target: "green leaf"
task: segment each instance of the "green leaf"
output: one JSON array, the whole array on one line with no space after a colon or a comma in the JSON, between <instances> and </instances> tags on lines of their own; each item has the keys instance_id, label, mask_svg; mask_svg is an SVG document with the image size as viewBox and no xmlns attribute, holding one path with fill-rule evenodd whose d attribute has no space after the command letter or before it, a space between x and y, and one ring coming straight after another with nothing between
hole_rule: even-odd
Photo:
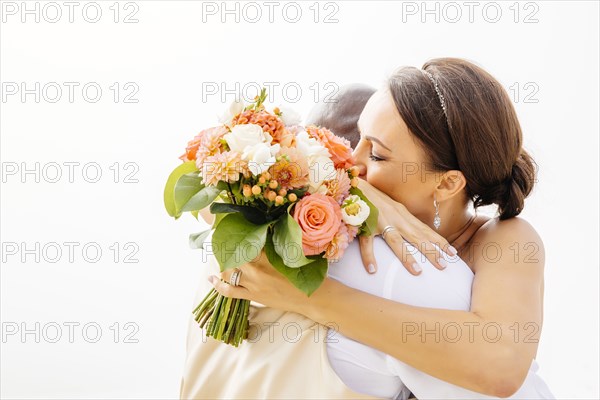
<instances>
[{"instance_id":1,"label":"green leaf","mask_svg":"<svg viewBox=\"0 0 600 400\"><path fill-rule=\"evenodd\" d=\"M231 213L223 217L218 224L212 237L212 242L214 253L222 271L230 269L251 261L259 255L264 246L270 224L257 225L250 222L240 213Z\"/></svg>"},{"instance_id":2,"label":"green leaf","mask_svg":"<svg viewBox=\"0 0 600 400\"><path fill-rule=\"evenodd\" d=\"M190 248L195 249L203 249L203 246L204 242L210 233L212 229L209 229L198 233L190 234L189 238L189 242Z\"/></svg>"},{"instance_id":3,"label":"green leaf","mask_svg":"<svg viewBox=\"0 0 600 400\"><path fill-rule=\"evenodd\" d=\"M180 213L186 211L194 211L203 209L207 206L218 196L221 191L213 186L203 186L201 177L196 173L190 173L181 176L175 185L174 195L176 210Z\"/></svg>"},{"instance_id":4,"label":"green leaf","mask_svg":"<svg viewBox=\"0 0 600 400\"><path fill-rule=\"evenodd\" d=\"M220 222L227 214L225 213L217 213L219 214L215 214L215 218L213 222L212 229L215 229Z\"/></svg>"},{"instance_id":5,"label":"green leaf","mask_svg":"<svg viewBox=\"0 0 600 400\"><path fill-rule=\"evenodd\" d=\"M221 191L213 186L206 186L201 190L189 199L189 201L182 206L182 211L196 211L201 210L208 206L217 198Z\"/></svg>"},{"instance_id":6,"label":"green leaf","mask_svg":"<svg viewBox=\"0 0 600 400\"><path fill-rule=\"evenodd\" d=\"M173 217L178 218L182 213L177 211L174 194L176 184L180 178L184 175L198 170L193 160L180 165L171 172L165 185L164 192L164 201L165 207L169 215Z\"/></svg>"},{"instance_id":7,"label":"green leaf","mask_svg":"<svg viewBox=\"0 0 600 400\"><path fill-rule=\"evenodd\" d=\"M302 243L302 231L299 225L290 214L286 212L277 222L274 226L272 239L275 251L282 259L284 264L290 268L298 268L313 262L313 260L306 258L303 252Z\"/></svg>"},{"instance_id":8,"label":"green leaf","mask_svg":"<svg viewBox=\"0 0 600 400\"><path fill-rule=\"evenodd\" d=\"M229 203L212 203L210 207L210 212L214 214L223 213L241 213L246 219L255 224L260 225L264 224L268 221L266 217L266 213L253 206L249 206L237 205Z\"/></svg>"},{"instance_id":9,"label":"green leaf","mask_svg":"<svg viewBox=\"0 0 600 400\"><path fill-rule=\"evenodd\" d=\"M279 206L271 207L267 210L266 215L267 221L272 222L280 219L280 217L286 213L289 207L285 204Z\"/></svg>"},{"instance_id":10,"label":"green leaf","mask_svg":"<svg viewBox=\"0 0 600 400\"><path fill-rule=\"evenodd\" d=\"M174 192L174 196L176 209L180 212L185 204L197 193L204 188L201 178L197 172L189 173L181 176L175 185Z\"/></svg>"},{"instance_id":11,"label":"green leaf","mask_svg":"<svg viewBox=\"0 0 600 400\"><path fill-rule=\"evenodd\" d=\"M305 293L309 296L321 285L327 273L328 264L326 259L318 255L314 258L310 258L312 262L301 267L297 268L291 268L285 265L282 258L278 255L275 249L272 237L268 235L265 245L265 249L267 257L274 268L282 274L296 287Z\"/></svg>"},{"instance_id":12,"label":"green leaf","mask_svg":"<svg viewBox=\"0 0 600 400\"><path fill-rule=\"evenodd\" d=\"M369 206L370 210L369 215L366 220L363 224L361 228L361 234L370 235L377 229L378 219L378 209L369 200L363 193L360 189L354 187L350 189L350 193L358 196Z\"/></svg>"},{"instance_id":13,"label":"green leaf","mask_svg":"<svg viewBox=\"0 0 600 400\"><path fill-rule=\"evenodd\" d=\"M229 189L229 187L226 182L222 181L218 181L217 185L216 185L218 189L219 189L223 191L228 191Z\"/></svg>"}]
</instances>

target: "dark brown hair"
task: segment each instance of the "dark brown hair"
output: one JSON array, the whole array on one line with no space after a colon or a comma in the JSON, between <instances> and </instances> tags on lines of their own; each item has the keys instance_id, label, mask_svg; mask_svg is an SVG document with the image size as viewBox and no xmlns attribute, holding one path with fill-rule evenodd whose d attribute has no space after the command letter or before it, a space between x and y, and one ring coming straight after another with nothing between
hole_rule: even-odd
<instances>
[{"instance_id":1,"label":"dark brown hair","mask_svg":"<svg viewBox=\"0 0 600 400\"><path fill-rule=\"evenodd\" d=\"M399 113L411 132L418 139L429 159L432 169L436 171L461 170L466 179L466 194L473 202L475 208L496 203L499 207L500 219L507 219L517 215L522 211L525 198L531 193L536 177L536 165L532 158L522 147L522 131L513 105L506 91L499 82L483 69L465 60L453 58L440 58L426 62L422 70L412 67L405 67L398 70L389 78L388 85ZM423 70L431 74L445 100L447 119L433 82Z\"/></svg>"}]
</instances>

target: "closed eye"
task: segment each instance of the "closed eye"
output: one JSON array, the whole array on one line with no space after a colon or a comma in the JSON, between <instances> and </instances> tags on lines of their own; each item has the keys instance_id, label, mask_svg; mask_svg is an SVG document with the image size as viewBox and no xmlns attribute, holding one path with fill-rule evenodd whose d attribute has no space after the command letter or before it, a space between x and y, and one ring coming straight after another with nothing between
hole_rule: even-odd
<instances>
[{"instance_id":1,"label":"closed eye","mask_svg":"<svg viewBox=\"0 0 600 400\"><path fill-rule=\"evenodd\" d=\"M385 159L379 157L371 153L369 157L372 161L385 161Z\"/></svg>"},{"instance_id":2,"label":"closed eye","mask_svg":"<svg viewBox=\"0 0 600 400\"><path fill-rule=\"evenodd\" d=\"M378 139L374 138L371 136L363 136L359 125L357 124L358 131L361 138L361 141L364 140L368 142L371 147L372 147L372 143L370 142L374 141L379 144L383 147L389 150L389 148L384 145ZM378 162L379 161L385 161L385 159L377 156L372 153L369 156L370 160Z\"/></svg>"}]
</instances>

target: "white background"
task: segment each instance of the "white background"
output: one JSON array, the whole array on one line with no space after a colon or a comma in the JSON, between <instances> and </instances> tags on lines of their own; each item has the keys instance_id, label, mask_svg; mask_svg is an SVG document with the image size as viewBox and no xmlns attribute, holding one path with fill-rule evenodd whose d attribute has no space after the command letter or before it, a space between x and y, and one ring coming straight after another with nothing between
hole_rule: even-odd
<instances>
[{"instance_id":1,"label":"white background","mask_svg":"<svg viewBox=\"0 0 600 400\"><path fill-rule=\"evenodd\" d=\"M63 18L52 24L57 8L42 2L26 2L29 9L39 8L40 17L22 14L22 2L2 2L0 79L3 84L1 111L1 240L3 244L1 275L1 316L4 335L1 345L1 396L7 398L177 398L184 357L186 326L199 279L204 279L199 253L188 249L187 235L204 228L188 215L175 222L167 216L162 203L162 186L188 141L198 130L216 123L215 117L234 96L230 93L206 94L206 83L224 84L231 92L249 82L278 82L272 94L276 103L284 100L283 86L302 88L299 100L291 88L286 97L304 116L314 103L316 87L322 96L332 91L328 83L343 84L360 81L378 87L398 65L421 66L427 59L442 56L465 57L485 67L511 91L524 130L525 144L540 166L539 182L522 215L538 229L546 246L546 291L544 327L538 355L540 373L558 398L598 398L598 132L598 2L497 2L483 10L487 2L478 2L469 22L469 8L463 1L447 7L446 3L341 1L329 5L300 2L301 20L292 24L295 9L276 6L271 23L266 4L258 2L263 18L252 24L257 11L238 3L239 23L231 13L224 23L199 1L175 1L97 2L103 13L96 24L84 20L96 17L92 4L82 16L86 2L79 2L69 23L68 7L58 1ZM102 87L102 96L95 104L84 99L81 88L91 81ZM40 101L33 95L9 94L12 83L31 89L40 81ZM137 84L136 103L124 103L127 83ZM81 248L88 243L88 257L95 257L94 246L101 247L102 255L95 264L84 259ZM96 184L85 181L95 177L94 163L82 174L82 165L97 162L103 174ZM50 81L62 86L62 98L52 104L55 93ZM79 163L71 183L65 162ZM71 104L65 82L78 82ZM21 174L23 167L33 170L38 162L40 176ZM77 242L72 263L65 242ZM23 248L34 249L40 243L39 262ZM88 342L97 334L92 326L99 326L103 332L96 344ZM72 344L65 323L76 322ZM39 322L39 344L34 333L20 336L23 327L35 332ZM121 89L116 104L111 87L116 81ZM61 166L62 178L51 184L57 172L55 163ZM62 327L62 336L53 344L57 325ZM324 18L332 13L337 22L325 23ZM134 263L123 262L135 250ZM137 23L123 23L130 13ZM13 336L6 333L16 326L20 331ZM56 245L63 253L56 263ZM205 6L222 9L221 2ZM82 326L92 324L84 337ZM424 7L438 12L423 14ZM502 13L494 24L498 7Z\"/></svg>"}]
</instances>

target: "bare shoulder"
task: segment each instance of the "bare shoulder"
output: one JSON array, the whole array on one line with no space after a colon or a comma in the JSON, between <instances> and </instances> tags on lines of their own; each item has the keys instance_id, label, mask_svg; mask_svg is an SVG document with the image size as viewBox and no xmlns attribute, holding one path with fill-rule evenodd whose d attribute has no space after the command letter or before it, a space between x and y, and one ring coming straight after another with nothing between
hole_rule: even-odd
<instances>
[{"instance_id":1,"label":"bare shoulder","mask_svg":"<svg viewBox=\"0 0 600 400\"><path fill-rule=\"evenodd\" d=\"M545 248L541 237L534 227L527 221L519 216L504 220L497 218L490 219L473 235L472 242L479 250L473 253L474 267L483 264L487 265L492 264L510 266L527 264L531 266L536 265L542 270L545 262Z\"/></svg>"},{"instance_id":2,"label":"bare shoulder","mask_svg":"<svg viewBox=\"0 0 600 400\"><path fill-rule=\"evenodd\" d=\"M536 230L529 222L519 216L501 221L498 217L489 219L486 223L481 226L474 236L474 240L485 241L483 240L498 241L508 240L512 242L516 241L529 241L538 243L542 246L542 239Z\"/></svg>"}]
</instances>

